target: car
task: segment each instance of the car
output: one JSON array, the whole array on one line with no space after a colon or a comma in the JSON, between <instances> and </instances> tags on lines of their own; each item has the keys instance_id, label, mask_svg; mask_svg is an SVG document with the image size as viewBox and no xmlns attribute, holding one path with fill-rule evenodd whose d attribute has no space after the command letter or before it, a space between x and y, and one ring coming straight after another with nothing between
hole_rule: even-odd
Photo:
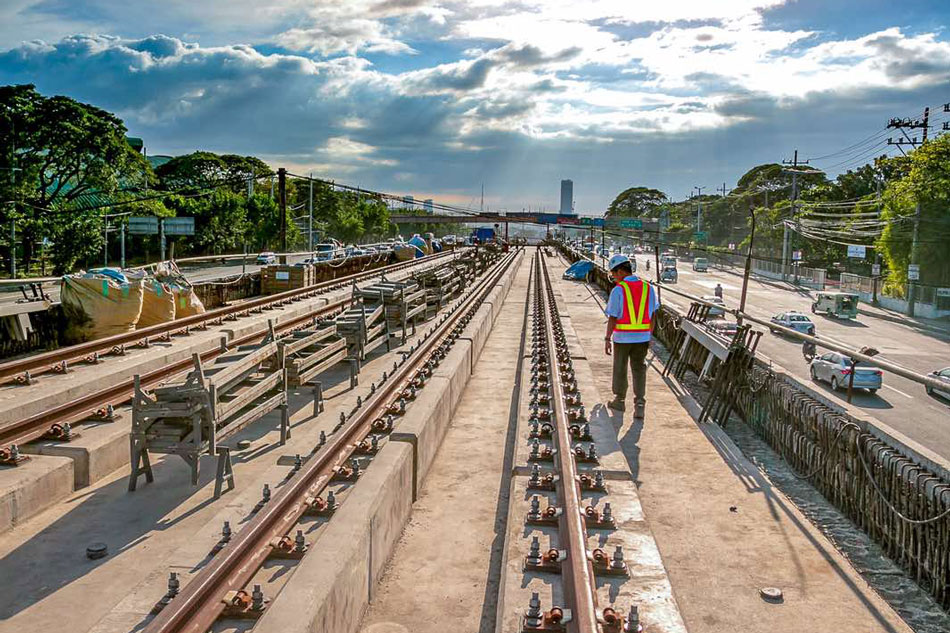
<instances>
[{"instance_id":1,"label":"car","mask_svg":"<svg viewBox=\"0 0 950 633\"><path fill-rule=\"evenodd\" d=\"M277 259L275 253L270 251L266 251L259 254L256 259L256 264L261 265L269 265L277 263Z\"/></svg>"},{"instance_id":2,"label":"car","mask_svg":"<svg viewBox=\"0 0 950 633\"><path fill-rule=\"evenodd\" d=\"M711 318L723 317L725 314L725 305L723 300L721 297L713 296L703 296L702 299L707 302L713 304L717 304L714 306L710 306L707 316Z\"/></svg>"},{"instance_id":3,"label":"car","mask_svg":"<svg viewBox=\"0 0 950 633\"><path fill-rule=\"evenodd\" d=\"M771 318L771 323L794 330L801 333L811 335L815 335L815 327L811 320L805 315L799 312L793 311L788 311L777 314ZM781 332L775 328L769 327L772 333Z\"/></svg>"},{"instance_id":4,"label":"car","mask_svg":"<svg viewBox=\"0 0 950 633\"><path fill-rule=\"evenodd\" d=\"M851 379L852 365L852 358L836 352L828 352L811 360L810 369L811 380L818 382L828 382L833 390L846 389ZM882 385L882 370L869 366L863 366L860 362L854 365L853 387L866 389L873 395Z\"/></svg>"},{"instance_id":5,"label":"car","mask_svg":"<svg viewBox=\"0 0 950 633\"><path fill-rule=\"evenodd\" d=\"M673 266L665 266L662 270L660 276L660 281L665 282L676 283L678 278L678 274L677 269Z\"/></svg>"},{"instance_id":6,"label":"car","mask_svg":"<svg viewBox=\"0 0 950 633\"><path fill-rule=\"evenodd\" d=\"M706 322L708 327L718 334L728 339L732 339L738 330L738 323L724 318L710 319Z\"/></svg>"},{"instance_id":7,"label":"car","mask_svg":"<svg viewBox=\"0 0 950 633\"><path fill-rule=\"evenodd\" d=\"M705 258L695 258L692 267L693 271L698 272L708 272L708 260Z\"/></svg>"},{"instance_id":8,"label":"car","mask_svg":"<svg viewBox=\"0 0 950 633\"><path fill-rule=\"evenodd\" d=\"M933 396L938 396L950 400L950 367L949 367L931 372L931 376L932 376L946 385L944 389L935 389L929 386L926 387L927 394Z\"/></svg>"},{"instance_id":9,"label":"car","mask_svg":"<svg viewBox=\"0 0 950 633\"><path fill-rule=\"evenodd\" d=\"M315 245L314 250L314 258L315 262L329 261L336 258L338 249L337 245L332 243L323 243Z\"/></svg>"}]
</instances>

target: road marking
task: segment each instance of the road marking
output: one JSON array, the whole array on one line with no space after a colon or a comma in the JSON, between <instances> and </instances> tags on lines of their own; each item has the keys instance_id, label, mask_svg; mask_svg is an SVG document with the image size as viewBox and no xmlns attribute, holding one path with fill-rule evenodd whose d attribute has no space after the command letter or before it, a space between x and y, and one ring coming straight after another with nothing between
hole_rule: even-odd
<instances>
[{"instance_id":1,"label":"road marking","mask_svg":"<svg viewBox=\"0 0 950 633\"><path fill-rule=\"evenodd\" d=\"M909 399L913 399L913 397L909 395L902 391L888 385L883 385L883 387L891 390L896 392L901 395Z\"/></svg>"}]
</instances>

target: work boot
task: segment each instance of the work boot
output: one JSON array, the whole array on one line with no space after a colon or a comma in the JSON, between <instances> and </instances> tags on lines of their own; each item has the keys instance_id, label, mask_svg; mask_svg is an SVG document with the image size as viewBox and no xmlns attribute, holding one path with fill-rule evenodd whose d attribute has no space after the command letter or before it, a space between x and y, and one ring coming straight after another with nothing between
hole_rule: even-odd
<instances>
[{"instance_id":1,"label":"work boot","mask_svg":"<svg viewBox=\"0 0 950 633\"><path fill-rule=\"evenodd\" d=\"M614 399L608 402L607 405L610 409L621 412L625 411L625 404L624 400L620 398L615 396Z\"/></svg>"},{"instance_id":2,"label":"work boot","mask_svg":"<svg viewBox=\"0 0 950 633\"><path fill-rule=\"evenodd\" d=\"M645 400L641 399L635 401L635 406L634 419L643 419L645 414Z\"/></svg>"}]
</instances>

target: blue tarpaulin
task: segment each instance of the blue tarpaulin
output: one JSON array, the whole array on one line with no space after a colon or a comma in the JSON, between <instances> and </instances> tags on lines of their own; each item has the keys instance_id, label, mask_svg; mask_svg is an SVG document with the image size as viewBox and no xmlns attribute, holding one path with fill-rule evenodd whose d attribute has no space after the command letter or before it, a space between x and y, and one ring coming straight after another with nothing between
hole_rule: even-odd
<instances>
[{"instance_id":1,"label":"blue tarpaulin","mask_svg":"<svg viewBox=\"0 0 950 633\"><path fill-rule=\"evenodd\" d=\"M566 279L585 280L590 272L594 267L594 263L590 261L580 260L569 267L562 276Z\"/></svg>"}]
</instances>

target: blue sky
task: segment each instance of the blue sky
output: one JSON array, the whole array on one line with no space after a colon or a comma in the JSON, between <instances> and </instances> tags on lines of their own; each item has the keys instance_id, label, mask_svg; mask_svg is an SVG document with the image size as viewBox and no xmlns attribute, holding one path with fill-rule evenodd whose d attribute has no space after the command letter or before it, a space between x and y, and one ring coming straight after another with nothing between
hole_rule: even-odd
<instances>
[{"instance_id":1,"label":"blue sky","mask_svg":"<svg viewBox=\"0 0 950 633\"><path fill-rule=\"evenodd\" d=\"M153 154L178 154L200 149L258 155L270 164L380 190L473 206L484 182L487 204L495 208L557 208L560 178L574 179L577 211L598 215L623 188L636 185L656 186L678 200L696 186L731 187L749 167L790 157L794 149L813 162L833 175L889 150L885 122L892 116L917 116L930 105L938 127L948 117L941 105L950 101L950 4L944 0L909 0L896 9L891 1L785 0L467 0L162 0L5 0L0 7L0 83L35 83L43 93L68 95L117 112ZM846 152L839 151L868 137L868 141Z\"/></svg>"}]
</instances>

